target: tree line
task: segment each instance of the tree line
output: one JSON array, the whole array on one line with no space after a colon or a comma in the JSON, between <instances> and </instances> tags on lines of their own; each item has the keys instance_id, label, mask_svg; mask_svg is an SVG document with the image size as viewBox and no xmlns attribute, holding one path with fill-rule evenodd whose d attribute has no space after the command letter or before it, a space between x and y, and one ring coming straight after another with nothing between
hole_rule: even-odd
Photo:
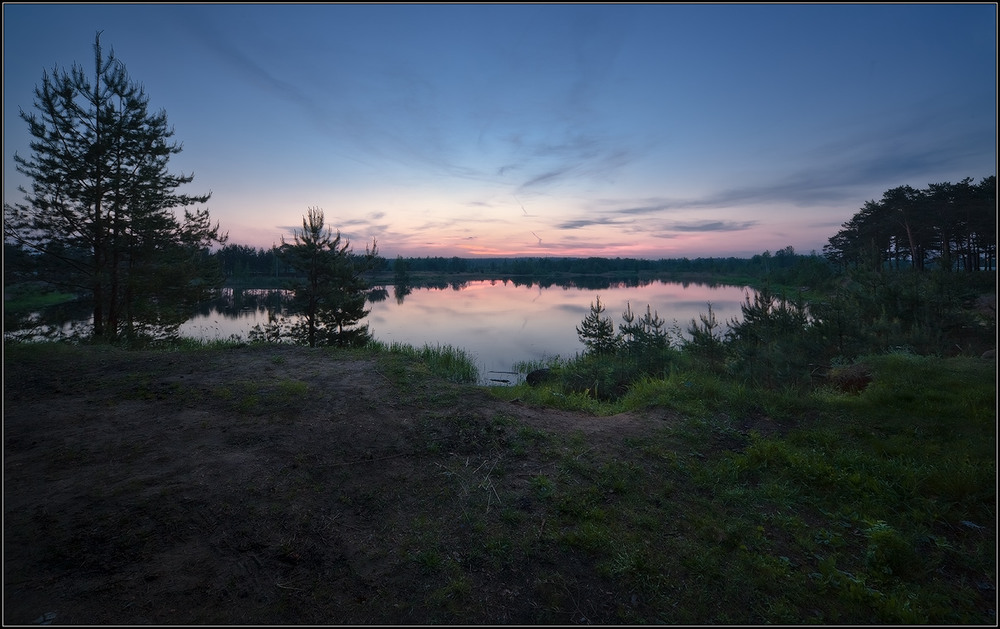
<instances>
[{"instance_id":1,"label":"tree line","mask_svg":"<svg viewBox=\"0 0 1000 629\"><path fill-rule=\"evenodd\" d=\"M854 269L839 276L837 288L808 303L801 292L783 292L766 283L755 291L748 291L739 316L728 321L718 321L709 302L706 311L683 327L675 321L671 326L649 305L636 313L628 303L617 326L598 297L576 331L585 351L570 359L555 358L545 370L546 379L570 393L581 393L602 399L616 399L646 379L664 379L677 372L701 371L756 387L802 391L816 385L856 386L855 378L865 376L854 362L865 355L896 352L943 356L974 355L996 348L995 273L956 274L941 270L918 273L895 269L880 271ZM992 299L983 300L983 295L993 293Z\"/></svg>"},{"instance_id":2,"label":"tree line","mask_svg":"<svg viewBox=\"0 0 1000 629\"><path fill-rule=\"evenodd\" d=\"M802 261L788 251L754 256L754 263L764 270L764 283L746 297L740 317L726 322L717 321L711 306L683 330L676 324L668 330L658 313L649 309L639 318L628 305L617 327L598 299L576 330L584 349L583 355L556 365L551 371L565 389L606 398L618 397L643 378L663 378L675 367L701 369L758 387L794 389L834 381L841 386L855 386L850 378L863 377L862 370L852 369L855 359L868 354L898 351L929 355L977 354L996 347L996 204L995 175L974 184L970 177L957 184L932 184L922 191L905 186L886 191L881 200L867 202L824 247L824 256L832 272L822 290L808 301L789 279L801 277Z\"/></svg>"},{"instance_id":3,"label":"tree line","mask_svg":"<svg viewBox=\"0 0 1000 629\"><path fill-rule=\"evenodd\" d=\"M398 256L393 262L377 255L369 267L370 276L383 284L412 285L436 285L435 281L460 275L477 278L507 280L546 286L559 283L561 277L578 276L572 281L588 287L601 287L600 278L605 278L604 285L611 281L626 281L630 278L646 278L669 275L706 278L742 276L749 279L767 277L780 284L811 286L820 286L833 276L834 269L827 259L815 253L802 255L789 246L774 252L766 251L748 258L728 257L710 257L666 259L541 257L507 258L411 257ZM279 247L258 248L237 244L226 244L213 254L227 279L235 281L250 281L286 277L295 272L281 258ZM444 279L443 286L454 281Z\"/></svg>"},{"instance_id":4,"label":"tree line","mask_svg":"<svg viewBox=\"0 0 1000 629\"><path fill-rule=\"evenodd\" d=\"M997 224L996 180L995 174L975 183L971 177L954 184L949 182L930 184L924 189L901 186L886 191L880 200L869 200L824 247L826 257L842 268L861 266L876 269L886 268L924 270L931 266L947 270L962 270L970 272L995 269Z\"/></svg>"}]
</instances>

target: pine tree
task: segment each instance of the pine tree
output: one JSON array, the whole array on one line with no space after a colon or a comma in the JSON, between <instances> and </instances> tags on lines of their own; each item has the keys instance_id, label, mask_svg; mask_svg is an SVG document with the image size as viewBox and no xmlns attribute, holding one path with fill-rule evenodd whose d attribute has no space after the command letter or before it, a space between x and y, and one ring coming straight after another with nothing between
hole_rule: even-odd
<instances>
[{"instance_id":1,"label":"pine tree","mask_svg":"<svg viewBox=\"0 0 1000 629\"><path fill-rule=\"evenodd\" d=\"M683 342L684 349L699 358L704 360L709 370L715 372L721 371L725 354L726 348L722 332L711 303L709 301L707 314L699 314L699 321L692 319L688 329L690 339Z\"/></svg>"},{"instance_id":2,"label":"pine tree","mask_svg":"<svg viewBox=\"0 0 1000 629\"><path fill-rule=\"evenodd\" d=\"M292 327L291 334L293 341L315 347L319 345L356 346L364 345L370 337L367 325L358 324L369 312L365 307L367 286L363 275L377 257L377 248L374 240L363 258L351 254L349 241L325 226L323 210L311 207L302 222L302 230L295 232L293 243L282 242L281 251L287 265L303 277L293 283L294 296L293 305L302 315L302 322Z\"/></svg>"},{"instance_id":3,"label":"pine tree","mask_svg":"<svg viewBox=\"0 0 1000 629\"><path fill-rule=\"evenodd\" d=\"M670 345L670 336L664 328L665 322L647 303L647 312L638 319L628 303L626 310L622 315L623 323L619 325L620 346L643 374L650 375L657 374L667 366Z\"/></svg>"},{"instance_id":4,"label":"pine tree","mask_svg":"<svg viewBox=\"0 0 1000 629\"><path fill-rule=\"evenodd\" d=\"M619 335L621 348L628 354L634 356L641 353L643 341L643 324L635 322L635 314L631 309L630 302L627 302L626 310L622 314L623 323L619 324Z\"/></svg>"},{"instance_id":5,"label":"pine tree","mask_svg":"<svg viewBox=\"0 0 1000 629\"><path fill-rule=\"evenodd\" d=\"M614 324L610 317L602 316L605 310L597 296L596 303L592 304L590 312L576 329L580 339L587 348L589 352L597 354L613 354L617 349L619 340L615 333Z\"/></svg>"},{"instance_id":6,"label":"pine tree","mask_svg":"<svg viewBox=\"0 0 1000 629\"><path fill-rule=\"evenodd\" d=\"M224 242L227 237L211 224L207 210L187 211L180 220L172 210L206 202L210 195L192 196L175 193L177 188L192 181L193 175L173 175L167 169L169 157L180 152L164 112L149 113L149 100L141 86L133 82L112 51L105 56L97 33L94 46L94 73L90 77L80 65L43 74L41 85L35 88L35 113L20 112L32 137L30 158L14 155L16 170L32 179L30 192L21 187L26 203L4 205L5 236L36 255L44 278L63 289L88 294L93 298L93 338L111 340L136 327L169 325L177 321L168 312L183 310L182 303L200 299L222 281L206 251L213 242Z\"/></svg>"},{"instance_id":7,"label":"pine tree","mask_svg":"<svg viewBox=\"0 0 1000 629\"><path fill-rule=\"evenodd\" d=\"M784 297L775 294L767 283L751 299L748 293L742 308L742 321L730 320L727 346L734 357L736 370L757 383L770 387L780 384L789 384L808 376L808 365L815 355L814 338L801 294L791 302Z\"/></svg>"}]
</instances>

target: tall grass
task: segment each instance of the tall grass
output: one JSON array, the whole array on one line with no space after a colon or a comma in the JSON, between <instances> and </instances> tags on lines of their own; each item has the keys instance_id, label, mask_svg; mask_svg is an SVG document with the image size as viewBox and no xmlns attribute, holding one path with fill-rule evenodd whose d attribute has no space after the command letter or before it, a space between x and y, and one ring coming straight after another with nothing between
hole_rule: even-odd
<instances>
[{"instance_id":1,"label":"tall grass","mask_svg":"<svg viewBox=\"0 0 1000 629\"><path fill-rule=\"evenodd\" d=\"M480 375L474 359L466 350L449 345L441 345L431 346L426 344L419 348L393 341L387 344L377 340L371 340L367 347L371 351L392 354L416 360L426 364L431 373L450 381L461 383L478 383Z\"/></svg>"}]
</instances>

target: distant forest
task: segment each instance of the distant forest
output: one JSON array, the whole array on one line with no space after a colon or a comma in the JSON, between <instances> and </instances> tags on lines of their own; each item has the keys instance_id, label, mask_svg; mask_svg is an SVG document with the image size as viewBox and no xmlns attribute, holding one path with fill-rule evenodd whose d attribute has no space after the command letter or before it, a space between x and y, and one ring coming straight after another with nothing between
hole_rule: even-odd
<instances>
[{"instance_id":1,"label":"distant forest","mask_svg":"<svg viewBox=\"0 0 1000 629\"><path fill-rule=\"evenodd\" d=\"M544 285L555 283L569 276L599 276L623 279L668 276L701 279L713 277L743 278L748 281L763 278L778 285L817 286L850 269L897 269L960 271L995 270L997 225L996 178L992 175L975 184L970 177L956 183L930 184L925 190L904 186L886 191L881 199L867 202L823 248L823 253L799 254L790 246L774 252L766 251L748 258L732 257L709 257L669 259L538 257L496 258L428 257L398 257L392 261L379 257L372 272L379 282L416 285L445 280L449 277L527 280ZM278 251L229 243L214 254L228 280L245 283L289 276Z\"/></svg>"},{"instance_id":2,"label":"distant forest","mask_svg":"<svg viewBox=\"0 0 1000 629\"><path fill-rule=\"evenodd\" d=\"M559 279L594 277L622 279L633 278L648 278L667 275L704 279L721 276L754 278L766 275L777 283L797 283L825 280L833 274L833 268L827 260L817 254L799 255L790 246L773 253L767 251L749 258L725 257L662 259L541 257L490 258L434 257L397 257L393 262L380 257L373 272L374 279L385 283L423 285L429 283L448 283L448 279L520 279L543 285L560 283ZM278 251L274 249L256 249L242 245L225 245L216 255L228 280L245 283L289 276Z\"/></svg>"}]
</instances>

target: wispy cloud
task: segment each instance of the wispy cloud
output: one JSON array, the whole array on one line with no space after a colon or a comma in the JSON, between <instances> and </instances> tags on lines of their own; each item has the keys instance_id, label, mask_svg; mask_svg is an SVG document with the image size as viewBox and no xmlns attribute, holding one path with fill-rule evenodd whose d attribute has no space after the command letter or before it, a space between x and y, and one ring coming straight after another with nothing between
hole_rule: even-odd
<instances>
[{"instance_id":1,"label":"wispy cloud","mask_svg":"<svg viewBox=\"0 0 1000 629\"><path fill-rule=\"evenodd\" d=\"M739 221L711 219L683 220L672 223L663 219L673 214L716 211L757 206L814 207L852 203L844 208L845 216L836 220L824 215L816 224L837 227L871 195L893 186L902 184L925 185L937 174L953 171L958 163L980 163L995 150L987 137L959 125L943 135L931 134L947 124L943 115L925 114L919 117L897 119L884 133L875 135L859 131L834 141L825 142L807 150L797 161L810 165L753 185L726 186L723 180L717 190L692 198L648 197L638 201L630 200L603 199L583 217L563 221L558 227L565 229L578 229L593 226L632 225L644 232L667 238L669 232L741 231L760 225L760 221ZM976 177L983 174L969 172L964 175Z\"/></svg>"},{"instance_id":2,"label":"wispy cloud","mask_svg":"<svg viewBox=\"0 0 1000 629\"><path fill-rule=\"evenodd\" d=\"M297 67L286 67L287 61L273 62L265 46L250 46L244 40L236 41L211 15L184 24L195 33L197 41L217 56L226 67L263 93L303 114L331 143L331 153L377 168L380 163L393 163L443 176L513 186L513 191L524 193L578 181L608 180L648 152L649 137L638 140L610 130L595 102L610 89L613 71L627 32L618 26L611 28L586 10L574 12L564 27L569 48L553 47L547 71L565 79L536 84L540 58L545 60L544 44L532 42L533 56L501 48L496 51L498 63L507 65L501 76L505 86L518 76L545 91L530 96L545 106L526 108L519 92L509 92L471 73L465 81L459 76L442 77L439 72L399 53L381 49L373 55L344 49L334 61L332 47L302 59ZM352 59L353 71L322 72L324 64L343 65L342 56ZM475 136L480 150L471 153L465 138ZM467 120L456 120L452 111L465 109ZM465 83L466 93L456 93L451 83ZM457 64L453 71L469 72Z\"/></svg>"},{"instance_id":3,"label":"wispy cloud","mask_svg":"<svg viewBox=\"0 0 1000 629\"><path fill-rule=\"evenodd\" d=\"M743 231L751 228L757 225L758 221L701 221L692 223L675 223L665 228L670 231L689 232L716 232Z\"/></svg>"},{"instance_id":4,"label":"wispy cloud","mask_svg":"<svg viewBox=\"0 0 1000 629\"><path fill-rule=\"evenodd\" d=\"M552 185L566 180L579 179L591 179L608 180L628 165L641 157L643 150L628 144L627 139L615 138L602 139L593 137L586 146L567 145L558 149L544 146L543 155L536 160L527 160L518 166L517 170L528 173L518 186L516 190L521 191Z\"/></svg>"},{"instance_id":5,"label":"wispy cloud","mask_svg":"<svg viewBox=\"0 0 1000 629\"><path fill-rule=\"evenodd\" d=\"M581 229L596 226L609 226L613 225L618 226L631 224L635 221L618 219L613 217L605 216L603 217L595 217L574 219L562 222L556 225L557 228L563 230L570 230Z\"/></svg>"}]
</instances>

